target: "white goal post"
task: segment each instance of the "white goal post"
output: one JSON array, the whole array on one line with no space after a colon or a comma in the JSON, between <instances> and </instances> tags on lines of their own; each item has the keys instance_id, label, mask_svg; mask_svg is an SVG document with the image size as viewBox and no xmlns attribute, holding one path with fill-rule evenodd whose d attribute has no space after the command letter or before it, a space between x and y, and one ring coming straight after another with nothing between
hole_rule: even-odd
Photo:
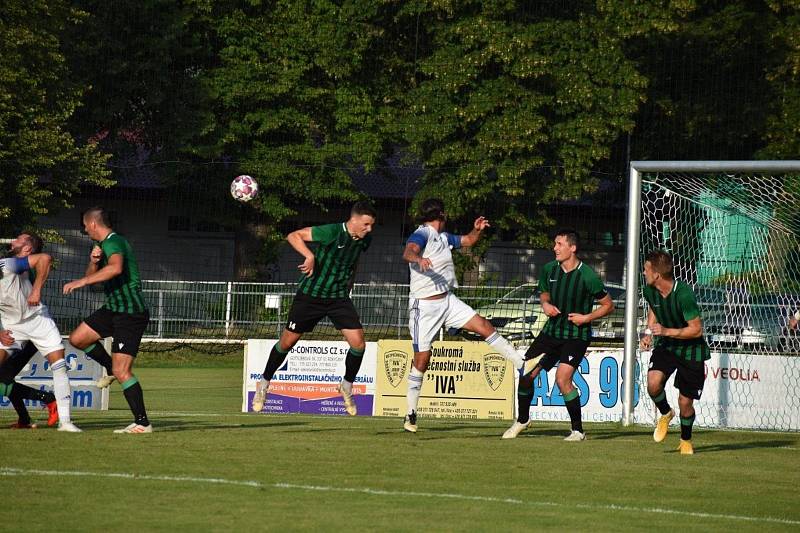
<instances>
[{"instance_id":1,"label":"white goal post","mask_svg":"<svg viewBox=\"0 0 800 533\"><path fill-rule=\"evenodd\" d=\"M751 232L758 232L765 246L770 246L776 234L789 242L793 255L799 249L797 245L800 228L797 215L786 212L800 205L800 160L786 161L633 161L630 165L627 226L625 325L622 423L627 426L634 423L635 385L641 374L637 375L638 330L641 323L640 297L641 259L654 244L661 245L665 239L676 248L666 250L677 254L679 246L687 242L697 254L689 260L696 281L703 277L710 282L704 284L710 293L727 290L716 287L727 283L744 287L741 292L747 293L754 276L747 269L748 254L742 256L740 269L725 270L722 259L713 264L703 257L711 246L716 246L728 254L726 241L709 235L709 227L717 223L716 218L733 217L752 225ZM643 186L647 186L645 204L655 196L651 191L662 186L660 178L669 183L665 189L659 189L663 203L689 202L698 212L684 235L670 237L670 232L681 231L680 223L670 219L677 211L679 219L683 214L680 207L660 208L656 229L647 226L647 220L643 220ZM757 284L761 287L774 282L775 264L769 264L758 272ZM791 284L795 292L800 285L793 266ZM750 308L751 302L748 296L737 304L739 309ZM777 428L797 429L795 420L787 425L779 424ZM784 308L797 303L792 297L784 302ZM771 425L755 424L757 428L772 429ZM647 390L640 390L639 397L647 397ZM737 290L728 288L728 296ZM721 427L745 427L733 424ZM778 267L777 273L783 274L785 270ZM652 224L653 215L646 213Z\"/></svg>"}]
</instances>

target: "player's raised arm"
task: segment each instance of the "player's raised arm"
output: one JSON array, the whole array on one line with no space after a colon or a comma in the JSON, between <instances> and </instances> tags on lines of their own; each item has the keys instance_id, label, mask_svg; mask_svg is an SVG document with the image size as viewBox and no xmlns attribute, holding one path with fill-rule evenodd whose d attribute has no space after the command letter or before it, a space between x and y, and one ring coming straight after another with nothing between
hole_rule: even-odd
<instances>
[{"instance_id":1,"label":"player's raised arm","mask_svg":"<svg viewBox=\"0 0 800 533\"><path fill-rule=\"evenodd\" d=\"M27 303L32 306L39 305L41 298L41 290L50 272L52 264L52 257L48 254L42 253L27 255L28 262L31 269L35 270L36 274L34 281L32 285L32 289L27 299Z\"/></svg>"},{"instance_id":2,"label":"player's raised arm","mask_svg":"<svg viewBox=\"0 0 800 533\"><path fill-rule=\"evenodd\" d=\"M461 247L471 247L479 240L484 229L490 227L489 220L482 216L479 216L474 222L472 230L468 234L461 236Z\"/></svg>"},{"instance_id":3,"label":"player's raised arm","mask_svg":"<svg viewBox=\"0 0 800 533\"><path fill-rule=\"evenodd\" d=\"M96 272L99 268L99 264L102 257L103 252L101 246L95 245L92 249L90 255L89 262L85 271L85 276L88 276Z\"/></svg>"},{"instance_id":4,"label":"player's raised arm","mask_svg":"<svg viewBox=\"0 0 800 533\"><path fill-rule=\"evenodd\" d=\"M124 268L124 258L120 253L115 253L109 257L106 265L92 273L77 280L65 284L63 288L63 294L70 294L74 291L85 286L107 281L121 274Z\"/></svg>"},{"instance_id":5,"label":"player's raised arm","mask_svg":"<svg viewBox=\"0 0 800 533\"><path fill-rule=\"evenodd\" d=\"M432 262L427 258L422 257L421 252L421 247L417 244L413 242L408 242L403 253L403 258L406 262L416 264L418 265L420 271L424 272L432 267Z\"/></svg>"},{"instance_id":6,"label":"player's raised arm","mask_svg":"<svg viewBox=\"0 0 800 533\"><path fill-rule=\"evenodd\" d=\"M311 249L305 243L313 241L312 231L312 227L305 227L288 234L286 240L291 246L295 250L304 257L303 263L297 266L299 270L308 277L313 275L315 263L314 255Z\"/></svg>"}]
</instances>

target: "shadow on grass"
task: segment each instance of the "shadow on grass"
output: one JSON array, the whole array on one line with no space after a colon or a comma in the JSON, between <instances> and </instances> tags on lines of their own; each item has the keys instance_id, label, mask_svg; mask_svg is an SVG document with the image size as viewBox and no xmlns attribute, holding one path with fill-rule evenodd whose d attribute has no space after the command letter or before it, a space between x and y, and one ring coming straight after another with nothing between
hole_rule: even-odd
<instances>
[{"instance_id":1,"label":"shadow on grass","mask_svg":"<svg viewBox=\"0 0 800 533\"><path fill-rule=\"evenodd\" d=\"M290 421L270 422L251 424L242 424L238 423L226 424L221 424L217 422L207 422L195 420L179 419L167 419L159 418L150 420L156 432L193 431L215 429L240 429L245 430L254 429L299 426L306 426L308 422ZM127 419L118 421L99 421L95 422L87 421L79 424L80 428L86 430L107 430L120 429L130 423Z\"/></svg>"},{"instance_id":2,"label":"shadow on grass","mask_svg":"<svg viewBox=\"0 0 800 533\"><path fill-rule=\"evenodd\" d=\"M700 453L710 453L752 449L763 448L767 449L774 448L779 448L796 445L798 443L794 440L770 440L768 441L758 441L702 445L694 447L695 454ZM664 453L679 453L676 448Z\"/></svg>"},{"instance_id":3,"label":"shadow on grass","mask_svg":"<svg viewBox=\"0 0 800 533\"><path fill-rule=\"evenodd\" d=\"M587 433L587 438L591 438L593 440L608 440L620 438L640 437L649 438L652 442L652 432L642 431L620 430L602 431L604 430L593 430L588 432Z\"/></svg>"}]
</instances>

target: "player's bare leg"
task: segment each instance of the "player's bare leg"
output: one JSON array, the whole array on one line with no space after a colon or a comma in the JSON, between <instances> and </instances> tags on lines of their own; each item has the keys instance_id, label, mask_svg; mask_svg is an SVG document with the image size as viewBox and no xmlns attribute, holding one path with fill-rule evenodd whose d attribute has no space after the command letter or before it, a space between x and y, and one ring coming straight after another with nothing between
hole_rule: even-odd
<instances>
[{"instance_id":1,"label":"player's bare leg","mask_svg":"<svg viewBox=\"0 0 800 533\"><path fill-rule=\"evenodd\" d=\"M500 335L488 320L476 313L462 328L480 335L484 338L489 345L498 350L500 354L511 362L516 370L520 370L524 364L524 359L504 337Z\"/></svg>"},{"instance_id":2,"label":"player's bare leg","mask_svg":"<svg viewBox=\"0 0 800 533\"><path fill-rule=\"evenodd\" d=\"M520 376L517 390L518 414L517 420L506 430L502 436L503 439L512 439L517 437L521 433L530 427L531 423L530 418L530 406L533 395L533 385L542 368L539 364L545 354L543 353L530 353L530 349L526 354L526 359Z\"/></svg>"},{"instance_id":3,"label":"player's bare leg","mask_svg":"<svg viewBox=\"0 0 800 533\"><path fill-rule=\"evenodd\" d=\"M83 321L70 335L69 340L72 345L84 351L87 356L99 364L105 371L105 376L101 377L95 384L100 388L105 388L111 385L116 378L113 374L113 369L111 357L104 348L100 335Z\"/></svg>"},{"instance_id":4,"label":"player's bare leg","mask_svg":"<svg viewBox=\"0 0 800 533\"><path fill-rule=\"evenodd\" d=\"M681 433L681 439L678 449L682 455L690 455L694 453L692 442L692 430L695 419L695 410L693 406L693 399L680 394L678 400L680 413Z\"/></svg>"},{"instance_id":5,"label":"player's bare leg","mask_svg":"<svg viewBox=\"0 0 800 533\"><path fill-rule=\"evenodd\" d=\"M278 368L282 365L285 360L287 355L300 339L303 334L284 329L279 340L273 346L271 350L260 381L256 385L256 390L252 402L252 410L255 412L261 412L265 404L270 382Z\"/></svg>"},{"instance_id":6,"label":"player's bare leg","mask_svg":"<svg viewBox=\"0 0 800 533\"><path fill-rule=\"evenodd\" d=\"M404 420L404 429L409 432L416 433L417 429L417 408L425 372L427 371L431 356L431 350L415 352L408 380L407 399L408 410Z\"/></svg>"},{"instance_id":7,"label":"player's bare leg","mask_svg":"<svg viewBox=\"0 0 800 533\"><path fill-rule=\"evenodd\" d=\"M654 442L662 442L666 437L670 422L674 417L674 412L667 401L664 389L667 377L664 373L658 370L649 370L647 377L647 387L649 395L660 412L660 416L657 421L653 436Z\"/></svg>"},{"instance_id":8,"label":"player's bare leg","mask_svg":"<svg viewBox=\"0 0 800 533\"><path fill-rule=\"evenodd\" d=\"M585 440L585 435L582 424L581 413L580 399L578 391L575 387L572 379L576 368L568 364L563 363L558 365L556 372L556 381L562 394L571 422L571 432L564 440L570 442L576 442Z\"/></svg>"},{"instance_id":9,"label":"player's bare leg","mask_svg":"<svg viewBox=\"0 0 800 533\"><path fill-rule=\"evenodd\" d=\"M143 433L151 433L153 429L147 416L142 389L137 377L133 374L132 369L134 358L132 355L116 352L112 354L113 370L114 375L122 386L124 395L134 417L134 422L126 427L113 432L118 433L128 433L132 434Z\"/></svg>"},{"instance_id":10,"label":"player's bare leg","mask_svg":"<svg viewBox=\"0 0 800 533\"><path fill-rule=\"evenodd\" d=\"M357 415L357 407L353 398L353 394L352 387L361 365L366 346L364 339L364 334L363 329L342 329L341 331L350 347L347 353L345 361L345 374L338 387L338 391L344 402L347 413L351 416Z\"/></svg>"},{"instance_id":11,"label":"player's bare leg","mask_svg":"<svg viewBox=\"0 0 800 533\"><path fill-rule=\"evenodd\" d=\"M53 376L53 389L56 399L59 426L58 430L66 432L80 432L81 430L71 422L71 389L67 372L67 365L64 357L65 351L63 348L49 353L47 357Z\"/></svg>"}]
</instances>

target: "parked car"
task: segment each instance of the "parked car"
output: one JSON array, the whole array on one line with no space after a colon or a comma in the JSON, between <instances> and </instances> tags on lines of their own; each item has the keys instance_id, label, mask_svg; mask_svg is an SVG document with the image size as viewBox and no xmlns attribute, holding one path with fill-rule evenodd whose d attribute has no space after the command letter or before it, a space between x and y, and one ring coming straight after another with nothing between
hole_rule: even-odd
<instances>
[{"instance_id":1,"label":"parked car","mask_svg":"<svg viewBox=\"0 0 800 533\"><path fill-rule=\"evenodd\" d=\"M542 310L536 283L529 283L518 286L490 305L480 307L475 310L493 325L501 335L514 344L529 344L539 333L545 324L547 317ZM615 311L592 324L594 338L617 342L624 340L624 324L625 290L620 283L607 282L605 286L615 305ZM461 335L470 340L478 340L480 336L463 330Z\"/></svg>"},{"instance_id":2,"label":"parked car","mask_svg":"<svg viewBox=\"0 0 800 533\"><path fill-rule=\"evenodd\" d=\"M702 287L697 289L697 297L703 318L704 332L707 340L712 348L740 349L746 351L797 351L800 347L800 338L795 331L789 331L787 327L788 315L799 305L800 295L776 294L749 295L743 290L712 287Z\"/></svg>"}]
</instances>

